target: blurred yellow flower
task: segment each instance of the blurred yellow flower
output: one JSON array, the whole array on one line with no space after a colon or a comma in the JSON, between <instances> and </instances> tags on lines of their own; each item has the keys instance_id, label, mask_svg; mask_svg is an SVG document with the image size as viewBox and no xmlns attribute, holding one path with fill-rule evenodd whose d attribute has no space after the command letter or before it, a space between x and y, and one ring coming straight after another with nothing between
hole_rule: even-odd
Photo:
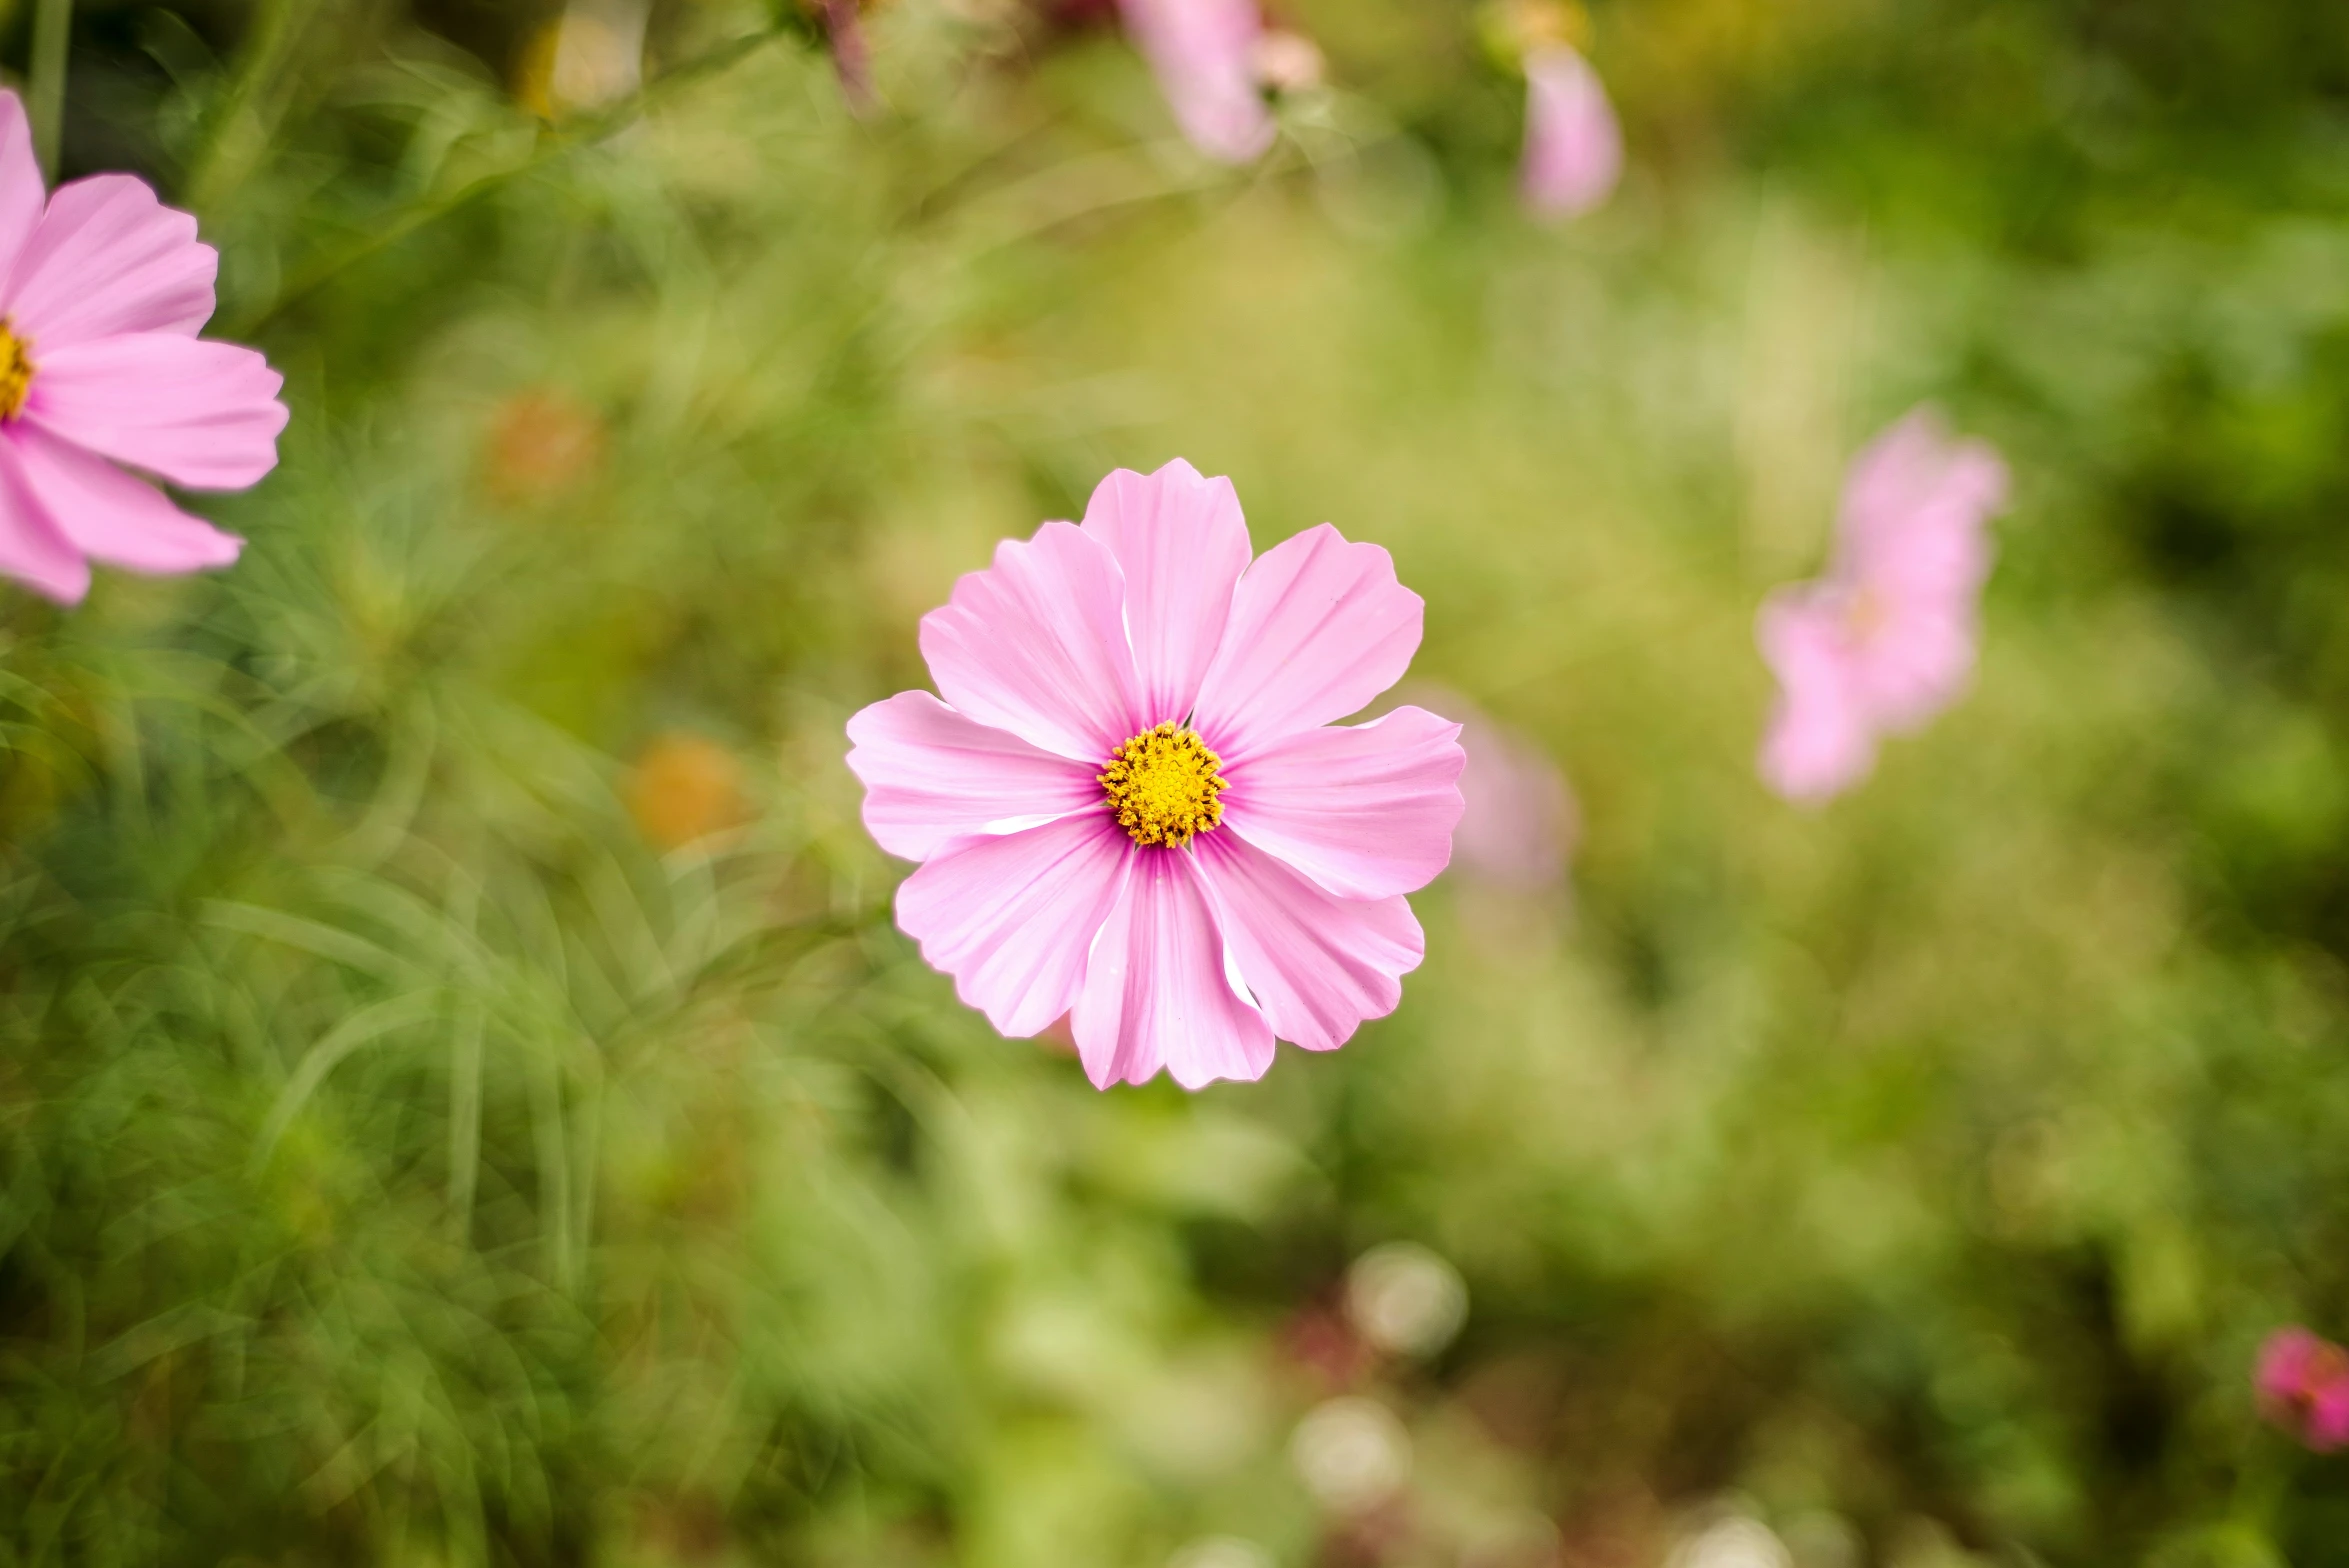
<instances>
[{"instance_id":1,"label":"blurred yellow flower","mask_svg":"<svg viewBox=\"0 0 2349 1568\"><path fill-rule=\"evenodd\" d=\"M731 752L705 737L676 732L654 740L638 757L626 796L631 816L646 839L665 853L740 823L746 815L741 764Z\"/></svg>"},{"instance_id":2,"label":"blurred yellow flower","mask_svg":"<svg viewBox=\"0 0 2349 1568\"><path fill-rule=\"evenodd\" d=\"M601 468L605 444L604 423L595 411L558 390L534 387L508 397L492 414L483 457L483 484L493 498L510 506L524 506L560 497Z\"/></svg>"}]
</instances>

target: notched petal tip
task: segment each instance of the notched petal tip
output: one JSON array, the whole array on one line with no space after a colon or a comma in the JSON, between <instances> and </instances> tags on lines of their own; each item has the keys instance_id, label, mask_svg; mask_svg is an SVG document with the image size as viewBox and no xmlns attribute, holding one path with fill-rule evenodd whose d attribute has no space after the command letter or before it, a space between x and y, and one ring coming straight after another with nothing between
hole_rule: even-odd
<instances>
[{"instance_id":1,"label":"notched petal tip","mask_svg":"<svg viewBox=\"0 0 2349 1568\"><path fill-rule=\"evenodd\" d=\"M1113 552L1122 574L1124 625L1140 687L1142 728L1161 722L1183 722L1194 708L1204 677L1226 633L1235 587L1249 566L1252 546L1236 489L1227 477L1207 478L1179 457L1149 475L1121 469L1103 480L1089 500L1081 530Z\"/></svg>"},{"instance_id":2,"label":"notched petal tip","mask_svg":"<svg viewBox=\"0 0 2349 1568\"><path fill-rule=\"evenodd\" d=\"M1186 1090L1220 1080L1260 1078L1275 1053L1272 1030L1261 1013L1226 982L1224 937L1192 856L1179 851L1145 850L1135 855L1122 892L1094 941L1072 1018L1079 1049L1095 1086L1116 1082L1144 1083L1164 1069Z\"/></svg>"},{"instance_id":3,"label":"notched petal tip","mask_svg":"<svg viewBox=\"0 0 2349 1568\"><path fill-rule=\"evenodd\" d=\"M198 224L192 214L163 205L145 181L125 174L100 174L69 182L54 193L7 276L0 306L36 341L52 349L124 333L160 332L191 338L214 311L218 253L198 239Z\"/></svg>"},{"instance_id":4,"label":"notched petal tip","mask_svg":"<svg viewBox=\"0 0 2349 1568\"><path fill-rule=\"evenodd\" d=\"M928 859L900 884L896 900L897 921L933 968L954 977L956 994L1011 1039L1033 1036L1071 1008L1092 945L1124 882L1130 843L1106 821L1072 816L1012 834L955 842Z\"/></svg>"},{"instance_id":5,"label":"notched petal tip","mask_svg":"<svg viewBox=\"0 0 2349 1568\"><path fill-rule=\"evenodd\" d=\"M1258 746L1356 714L1403 677L1423 638L1423 598L1400 583L1391 553L1376 543L1350 541L1327 521L1294 536L1257 557L1239 581L1225 638L1199 690L1197 727L1228 760L1236 761Z\"/></svg>"},{"instance_id":6,"label":"notched petal tip","mask_svg":"<svg viewBox=\"0 0 2349 1568\"><path fill-rule=\"evenodd\" d=\"M852 746L845 763L866 789L861 819L878 844L893 856L918 862L930 859L961 839L1001 835L1103 805L1101 790L1089 768L1032 746L1009 732L976 723L925 691L910 691L868 706L850 719L845 729Z\"/></svg>"},{"instance_id":7,"label":"notched petal tip","mask_svg":"<svg viewBox=\"0 0 2349 1568\"><path fill-rule=\"evenodd\" d=\"M1027 540L1002 540L990 567L959 578L947 603L922 618L919 645L942 697L957 710L979 723L1009 731L1039 748L1080 762L1097 762L1137 729L1142 704L1124 623L1125 583L1117 558L1107 546L1071 522L1049 522Z\"/></svg>"},{"instance_id":8,"label":"notched petal tip","mask_svg":"<svg viewBox=\"0 0 2349 1568\"><path fill-rule=\"evenodd\" d=\"M1389 1014L1400 1004L1403 978L1425 958L1425 935L1404 896L1353 900L1334 895L1285 861L1237 837L1202 839L1197 862L1236 967L1276 1035L1309 1050L1332 1050L1348 1042L1363 1022Z\"/></svg>"},{"instance_id":9,"label":"notched petal tip","mask_svg":"<svg viewBox=\"0 0 2349 1568\"><path fill-rule=\"evenodd\" d=\"M1224 808L1230 829L1342 898L1373 899L1418 891L1446 869L1467 803L1459 785L1469 758L1460 743L1461 725L1414 706L1404 706L1362 726L1327 726L1272 742L1232 770Z\"/></svg>"}]
</instances>

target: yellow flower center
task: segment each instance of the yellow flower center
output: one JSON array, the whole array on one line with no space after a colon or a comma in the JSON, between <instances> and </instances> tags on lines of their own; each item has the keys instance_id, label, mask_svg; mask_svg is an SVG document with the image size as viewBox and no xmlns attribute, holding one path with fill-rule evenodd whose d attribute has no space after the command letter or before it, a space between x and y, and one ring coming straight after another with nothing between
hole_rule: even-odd
<instances>
[{"instance_id":1,"label":"yellow flower center","mask_svg":"<svg viewBox=\"0 0 2349 1568\"><path fill-rule=\"evenodd\" d=\"M12 331L12 323L0 317L0 420L15 420L22 411L35 368L30 356L30 342Z\"/></svg>"},{"instance_id":2,"label":"yellow flower center","mask_svg":"<svg viewBox=\"0 0 2349 1568\"><path fill-rule=\"evenodd\" d=\"M1099 779L1118 822L1138 845L1181 848L1196 835L1216 828L1222 820L1219 796L1226 786L1220 774L1220 758L1192 731L1168 721L1132 737L1117 748Z\"/></svg>"},{"instance_id":3,"label":"yellow flower center","mask_svg":"<svg viewBox=\"0 0 2349 1568\"><path fill-rule=\"evenodd\" d=\"M1851 596L1844 608L1843 618L1846 630L1856 639L1865 641L1873 638L1891 623L1891 611L1882 595L1870 588L1862 588Z\"/></svg>"}]
</instances>

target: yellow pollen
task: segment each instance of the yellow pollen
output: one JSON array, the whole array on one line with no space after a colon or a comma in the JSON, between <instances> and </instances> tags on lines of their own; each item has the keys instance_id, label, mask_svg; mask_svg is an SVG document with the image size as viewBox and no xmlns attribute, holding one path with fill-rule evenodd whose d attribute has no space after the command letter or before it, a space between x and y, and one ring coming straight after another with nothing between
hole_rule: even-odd
<instances>
[{"instance_id":1,"label":"yellow pollen","mask_svg":"<svg viewBox=\"0 0 2349 1568\"><path fill-rule=\"evenodd\" d=\"M1891 617L1889 609L1881 595L1871 589L1862 588L1851 597L1845 607L1843 616L1845 627L1853 637L1864 640L1872 638L1889 624Z\"/></svg>"},{"instance_id":2,"label":"yellow pollen","mask_svg":"<svg viewBox=\"0 0 2349 1568\"><path fill-rule=\"evenodd\" d=\"M0 318L0 420L14 420L22 411L35 368L30 356L30 342L15 333L7 318Z\"/></svg>"},{"instance_id":3,"label":"yellow pollen","mask_svg":"<svg viewBox=\"0 0 2349 1568\"><path fill-rule=\"evenodd\" d=\"M1185 847L1196 834L1214 830L1222 820L1219 796L1227 785L1219 775L1220 758L1192 731L1168 721L1132 737L1116 749L1099 779L1120 826L1141 846Z\"/></svg>"}]
</instances>

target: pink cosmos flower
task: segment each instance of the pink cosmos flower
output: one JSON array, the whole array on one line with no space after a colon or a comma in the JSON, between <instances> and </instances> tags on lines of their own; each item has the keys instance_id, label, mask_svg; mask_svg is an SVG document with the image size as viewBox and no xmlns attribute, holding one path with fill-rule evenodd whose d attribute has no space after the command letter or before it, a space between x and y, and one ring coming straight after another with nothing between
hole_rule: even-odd
<instances>
[{"instance_id":1,"label":"pink cosmos flower","mask_svg":"<svg viewBox=\"0 0 2349 1568\"><path fill-rule=\"evenodd\" d=\"M1183 1087L1262 1076L1281 1037L1313 1051L1340 1047L1363 1020L1390 1013L1423 953L1422 932L1405 899L1444 869L1461 809L1459 726L1412 706L1359 726L1335 727L1402 676L1421 638L1422 600L1398 584L1388 552L1320 525L1256 557L1232 483L1176 461L1149 476L1118 470L1096 489L1081 525L1049 521L1028 541L1004 541L991 568L962 577L946 605L924 617L919 643L942 696L912 690L864 709L849 722L850 766L867 787L863 821L886 851L921 863L899 888L897 922L1006 1037L1034 1036L1068 1013L1080 1058L1095 1085L1145 1082L1164 1067Z\"/></svg>"},{"instance_id":2,"label":"pink cosmos flower","mask_svg":"<svg viewBox=\"0 0 2349 1568\"><path fill-rule=\"evenodd\" d=\"M2291 1432L2313 1451L2329 1452L2349 1445L2349 1353L2302 1327L2287 1327L2272 1334L2262 1347L2253 1381L2263 1413L2271 1422Z\"/></svg>"},{"instance_id":3,"label":"pink cosmos flower","mask_svg":"<svg viewBox=\"0 0 2349 1568\"><path fill-rule=\"evenodd\" d=\"M92 560L148 573L176 573L230 564L242 542L181 510L156 485L115 464L194 490L229 490L252 485L272 468L287 412L276 396L283 381L256 351L196 337L213 310L217 253L199 241L193 217L162 206L146 183L126 175L96 175L61 186L46 202L23 107L14 93L0 92L0 554L0 571L61 602L77 602L87 591Z\"/></svg>"},{"instance_id":4,"label":"pink cosmos flower","mask_svg":"<svg viewBox=\"0 0 2349 1568\"><path fill-rule=\"evenodd\" d=\"M1544 42L1528 52L1523 63L1528 85L1527 120L1520 181L1523 200L1532 211L1546 217L1570 218L1586 213L1604 202L1618 183L1623 161L1622 137L1616 115L1596 73L1580 53L1562 42Z\"/></svg>"},{"instance_id":5,"label":"pink cosmos flower","mask_svg":"<svg viewBox=\"0 0 2349 1568\"><path fill-rule=\"evenodd\" d=\"M1930 411L1920 409L1896 424L1855 459L1844 490L1836 557L1825 579L1780 590L1765 603L1758 617L1758 642L1782 689L1759 759L1764 782L1791 800L1819 802L1855 784L1871 771L1879 736L1917 729L1963 693L1975 662L1979 595L1993 558L1986 520L2004 506L2008 471L1992 447L1977 441L1954 441Z\"/></svg>"},{"instance_id":6,"label":"pink cosmos flower","mask_svg":"<svg viewBox=\"0 0 2349 1568\"><path fill-rule=\"evenodd\" d=\"M1276 126L1261 93L1259 57L1264 31L1257 0L1119 0L1124 24L1153 71L1183 133L1200 152L1221 161L1244 164L1260 156L1273 142Z\"/></svg>"}]
</instances>

